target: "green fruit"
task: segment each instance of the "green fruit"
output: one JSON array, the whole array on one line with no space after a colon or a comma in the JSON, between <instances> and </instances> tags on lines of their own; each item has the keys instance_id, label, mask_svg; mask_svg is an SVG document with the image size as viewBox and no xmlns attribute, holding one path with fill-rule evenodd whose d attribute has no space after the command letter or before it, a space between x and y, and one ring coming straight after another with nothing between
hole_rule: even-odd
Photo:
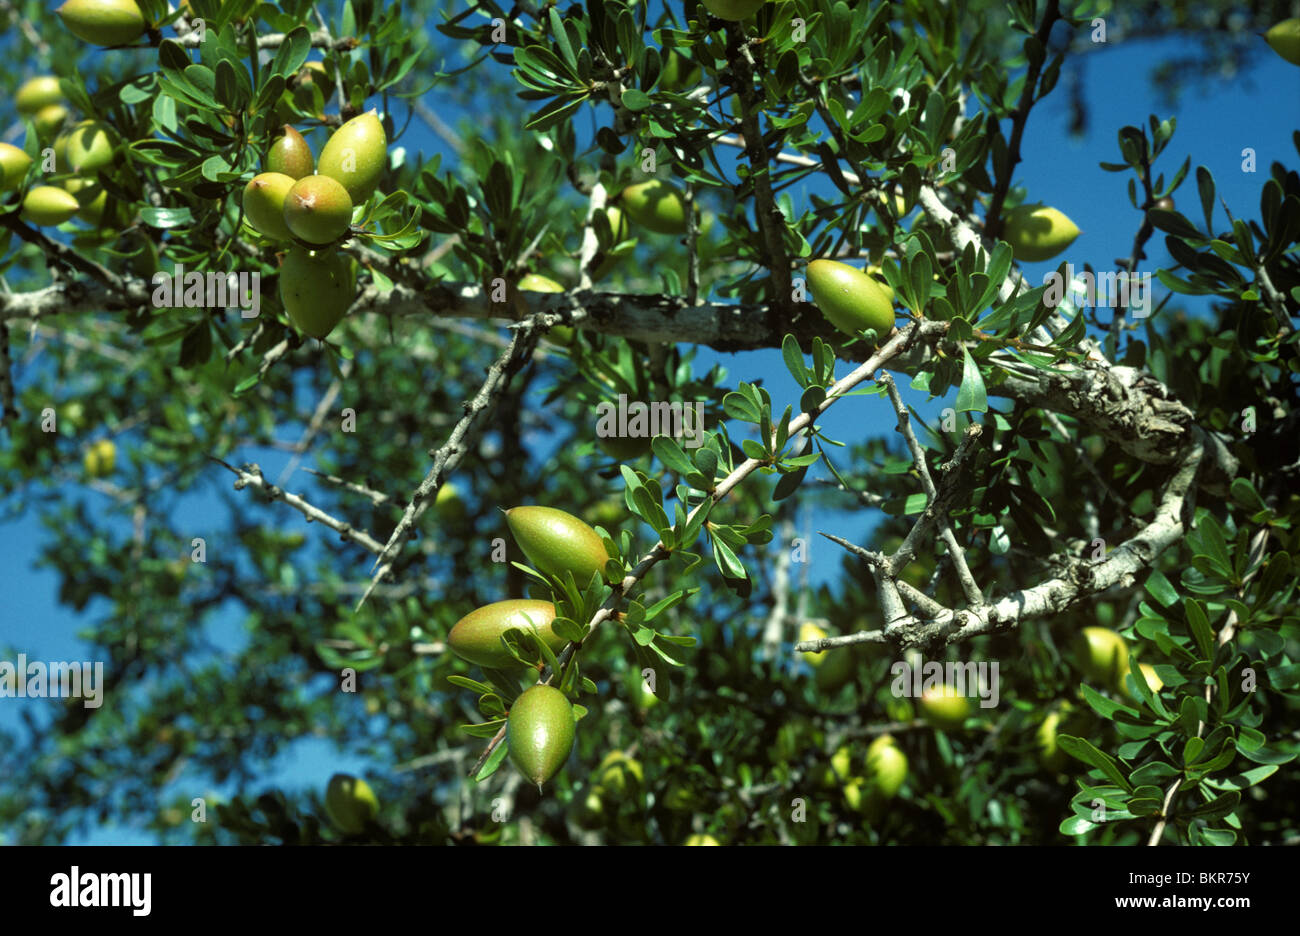
<instances>
[{"instance_id":1,"label":"green fruit","mask_svg":"<svg viewBox=\"0 0 1300 936\"><path fill-rule=\"evenodd\" d=\"M339 773L331 777L327 787L325 802L326 812L332 822L343 832L350 835L360 834L378 813L379 803L371 787L362 779Z\"/></svg>"},{"instance_id":2,"label":"green fruit","mask_svg":"<svg viewBox=\"0 0 1300 936\"><path fill-rule=\"evenodd\" d=\"M651 439L647 437L633 437L611 436L597 438L597 443L602 450L613 459L622 462L634 460L647 455L651 450Z\"/></svg>"},{"instance_id":3,"label":"green fruit","mask_svg":"<svg viewBox=\"0 0 1300 936\"><path fill-rule=\"evenodd\" d=\"M883 338L894 326L894 312L890 294L872 277L846 264L831 260L817 259L808 264L807 276L817 307L828 320L846 335L855 336L861 331L872 328Z\"/></svg>"},{"instance_id":4,"label":"green fruit","mask_svg":"<svg viewBox=\"0 0 1300 936\"><path fill-rule=\"evenodd\" d=\"M312 175L296 180L284 198L283 220L293 235L310 244L323 245L337 240L348 232L351 220L353 203L346 188L338 181L327 175Z\"/></svg>"},{"instance_id":5,"label":"green fruit","mask_svg":"<svg viewBox=\"0 0 1300 936\"><path fill-rule=\"evenodd\" d=\"M887 734L877 737L868 747L866 757L866 766L875 789L885 799L895 797L907 776L908 764L906 757L898 747L892 736Z\"/></svg>"},{"instance_id":6,"label":"green fruit","mask_svg":"<svg viewBox=\"0 0 1300 936\"><path fill-rule=\"evenodd\" d=\"M325 104L333 94L335 86L332 75L322 61L311 61L305 63L294 78L292 85L292 99L300 111L319 116ZM315 88L320 88L321 98L321 106L316 105Z\"/></svg>"},{"instance_id":7,"label":"green fruit","mask_svg":"<svg viewBox=\"0 0 1300 936\"><path fill-rule=\"evenodd\" d=\"M570 514L554 508L538 506L522 506L506 511L507 522L516 541L532 566L546 574L559 577L570 571L579 585L584 587L595 573L603 574L609 557L601 537L587 524Z\"/></svg>"},{"instance_id":8,"label":"green fruit","mask_svg":"<svg viewBox=\"0 0 1300 936\"><path fill-rule=\"evenodd\" d=\"M68 108L60 104L51 104L39 110L32 118L38 140L45 141L52 139L63 127L70 116Z\"/></svg>"},{"instance_id":9,"label":"green fruit","mask_svg":"<svg viewBox=\"0 0 1300 936\"><path fill-rule=\"evenodd\" d=\"M685 202L680 191L673 184L657 179L629 186L620 194L620 203L628 218L639 225L661 234L682 234L687 230Z\"/></svg>"},{"instance_id":10,"label":"green fruit","mask_svg":"<svg viewBox=\"0 0 1300 936\"><path fill-rule=\"evenodd\" d=\"M605 756L594 775L594 789L612 798L621 800L630 794L634 796L638 795L644 780L642 766L639 761L626 755L620 751L613 751Z\"/></svg>"},{"instance_id":11,"label":"green fruit","mask_svg":"<svg viewBox=\"0 0 1300 936\"><path fill-rule=\"evenodd\" d=\"M547 277L536 273L530 273L519 279L518 290L525 291L547 293L562 293L566 290L562 285Z\"/></svg>"},{"instance_id":12,"label":"green fruit","mask_svg":"<svg viewBox=\"0 0 1300 936\"><path fill-rule=\"evenodd\" d=\"M1039 726L1036 733L1036 740L1039 762L1046 769L1053 772L1059 772L1069 760L1068 756L1058 747L1057 736L1062 716L1058 710L1049 713Z\"/></svg>"},{"instance_id":13,"label":"green fruit","mask_svg":"<svg viewBox=\"0 0 1300 936\"><path fill-rule=\"evenodd\" d=\"M274 172L267 172L255 176L244 189L242 205L247 221L258 232L274 239L286 241L292 240L292 235L284 219L284 208L289 191L295 186L295 180L287 175Z\"/></svg>"},{"instance_id":14,"label":"green fruit","mask_svg":"<svg viewBox=\"0 0 1300 936\"><path fill-rule=\"evenodd\" d=\"M435 498L434 507L440 518L445 522L458 523L464 520L467 514L465 503L461 497L459 490L454 484L446 483L441 485Z\"/></svg>"},{"instance_id":15,"label":"green fruit","mask_svg":"<svg viewBox=\"0 0 1300 936\"><path fill-rule=\"evenodd\" d=\"M469 662L495 669L512 669L520 665L502 644L501 637L507 629L516 628L532 634L534 625L547 646L558 653L567 642L552 631L551 624L555 616L555 606L549 601L526 599L513 599L497 602L478 608L462 618L453 626L448 638L448 644L454 653Z\"/></svg>"},{"instance_id":16,"label":"green fruit","mask_svg":"<svg viewBox=\"0 0 1300 936\"><path fill-rule=\"evenodd\" d=\"M710 834L693 834L687 838L684 844L687 846L720 846L720 842Z\"/></svg>"},{"instance_id":17,"label":"green fruit","mask_svg":"<svg viewBox=\"0 0 1300 936\"><path fill-rule=\"evenodd\" d=\"M266 172L282 174L296 180L313 174L315 167L315 161L309 145L303 136L289 124L283 126L283 135L277 138L269 150L265 163Z\"/></svg>"},{"instance_id":18,"label":"green fruit","mask_svg":"<svg viewBox=\"0 0 1300 936\"><path fill-rule=\"evenodd\" d=\"M1275 52L1291 64L1300 65L1300 18L1292 18L1280 22L1269 29L1265 34L1266 41Z\"/></svg>"},{"instance_id":19,"label":"green fruit","mask_svg":"<svg viewBox=\"0 0 1300 936\"><path fill-rule=\"evenodd\" d=\"M98 225L102 221L108 200L107 190L95 180L75 177L64 180L63 187L76 198L80 206L76 216L94 225Z\"/></svg>"},{"instance_id":20,"label":"green fruit","mask_svg":"<svg viewBox=\"0 0 1300 936\"><path fill-rule=\"evenodd\" d=\"M112 164L116 158L115 133L109 125L103 122L87 120L75 125L68 135L66 154L69 167L76 173L91 173Z\"/></svg>"},{"instance_id":21,"label":"green fruit","mask_svg":"<svg viewBox=\"0 0 1300 936\"><path fill-rule=\"evenodd\" d=\"M107 476L113 473L116 463L116 445L111 439L99 439L88 448L83 457L83 467L88 477L93 479Z\"/></svg>"},{"instance_id":22,"label":"green fruit","mask_svg":"<svg viewBox=\"0 0 1300 936\"><path fill-rule=\"evenodd\" d=\"M387 163L387 140L383 125L374 110L346 122L331 136L320 153L317 169L320 174L334 179L345 187L354 206L364 203L376 189Z\"/></svg>"},{"instance_id":23,"label":"green fruit","mask_svg":"<svg viewBox=\"0 0 1300 936\"><path fill-rule=\"evenodd\" d=\"M667 91L679 92L698 83L700 75L700 70L698 65L676 50L669 50L663 63L660 75L660 86Z\"/></svg>"},{"instance_id":24,"label":"green fruit","mask_svg":"<svg viewBox=\"0 0 1300 936\"><path fill-rule=\"evenodd\" d=\"M1123 676L1128 672L1128 648L1124 638L1115 631L1102 627L1090 626L1082 629L1073 639L1072 643L1082 671L1088 680L1108 686L1122 685Z\"/></svg>"},{"instance_id":25,"label":"green fruit","mask_svg":"<svg viewBox=\"0 0 1300 936\"><path fill-rule=\"evenodd\" d=\"M722 19L733 21L739 21L748 18L758 11L764 4L765 0L703 0L704 6L714 15Z\"/></svg>"},{"instance_id":26,"label":"green fruit","mask_svg":"<svg viewBox=\"0 0 1300 936\"><path fill-rule=\"evenodd\" d=\"M21 218L27 222L41 226L56 226L69 220L80 210L81 206L73 195L61 188L46 185L32 188L24 198Z\"/></svg>"},{"instance_id":27,"label":"green fruit","mask_svg":"<svg viewBox=\"0 0 1300 936\"><path fill-rule=\"evenodd\" d=\"M34 115L46 106L63 102L65 100L57 76L37 76L21 84L14 97L14 103L19 114L26 116Z\"/></svg>"},{"instance_id":28,"label":"green fruit","mask_svg":"<svg viewBox=\"0 0 1300 936\"><path fill-rule=\"evenodd\" d=\"M142 12L133 0L68 0L56 11L69 31L86 42L101 46L115 46L132 42L145 31L146 25Z\"/></svg>"},{"instance_id":29,"label":"green fruit","mask_svg":"<svg viewBox=\"0 0 1300 936\"><path fill-rule=\"evenodd\" d=\"M851 648L845 647L840 649L801 653L802 657L813 667L816 685L821 689L829 691L839 688L849 680L856 669ZM799 642L824 638L828 635L823 629L810 622L806 622L799 627Z\"/></svg>"},{"instance_id":30,"label":"green fruit","mask_svg":"<svg viewBox=\"0 0 1300 936\"><path fill-rule=\"evenodd\" d=\"M525 777L540 786L556 774L566 761L573 746L575 733L574 712L571 704L562 692L548 685L537 684L526 690L515 700L507 718L507 739L511 760Z\"/></svg>"},{"instance_id":31,"label":"green fruit","mask_svg":"<svg viewBox=\"0 0 1300 936\"><path fill-rule=\"evenodd\" d=\"M932 727L948 731L960 729L969 715L971 708L969 701L965 696L959 695L954 686L944 685L924 691L918 701L922 716Z\"/></svg>"},{"instance_id":32,"label":"green fruit","mask_svg":"<svg viewBox=\"0 0 1300 936\"><path fill-rule=\"evenodd\" d=\"M0 143L0 191L7 191L18 187L24 180L32 161L25 151L9 143Z\"/></svg>"},{"instance_id":33,"label":"green fruit","mask_svg":"<svg viewBox=\"0 0 1300 936\"><path fill-rule=\"evenodd\" d=\"M1061 253L1071 245L1081 232L1070 219L1057 209L1037 204L1019 206L1008 213L1002 236L1012 248L1015 259L1024 262L1039 262L1049 260Z\"/></svg>"},{"instance_id":34,"label":"green fruit","mask_svg":"<svg viewBox=\"0 0 1300 936\"><path fill-rule=\"evenodd\" d=\"M848 746L842 746L833 753L830 761L831 769L835 777L842 782L850 778L851 770L852 752Z\"/></svg>"},{"instance_id":35,"label":"green fruit","mask_svg":"<svg viewBox=\"0 0 1300 936\"><path fill-rule=\"evenodd\" d=\"M1175 211L1175 200L1170 196L1164 196L1153 203L1152 207L1159 210L1171 211Z\"/></svg>"},{"instance_id":36,"label":"green fruit","mask_svg":"<svg viewBox=\"0 0 1300 936\"><path fill-rule=\"evenodd\" d=\"M1163 681L1156 672L1154 666L1144 663L1139 663L1139 669L1145 679L1148 688L1153 694L1158 693L1164 685ZM1138 693L1130 689L1127 681L1121 677L1120 688L1135 701L1140 700ZM1132 676L1126 670L1124 676Z\"/></svg>"},{"instance_id":37,"label":"green fruit","mask_svg":"<svg viewBox=\"0 0 1300 936\"><path fill-rule=\"evenodd\" d=\"M355 276L350 259L345 255L329 252L309 251L295 245L285 257L280 273L280 296L285 309L296 327L307 336L324 339L346 314L356 296Z\"/></svg>"}]
</instances>

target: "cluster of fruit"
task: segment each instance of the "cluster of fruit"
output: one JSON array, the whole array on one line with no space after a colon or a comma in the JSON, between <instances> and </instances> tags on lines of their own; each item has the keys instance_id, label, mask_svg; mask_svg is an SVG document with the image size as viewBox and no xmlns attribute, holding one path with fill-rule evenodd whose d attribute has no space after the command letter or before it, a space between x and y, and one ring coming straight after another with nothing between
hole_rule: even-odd
<instances>
[{"instance_id":1,"label":"cluster of fruit","mask_svg":"<svg viewBox=\"0 0 1300 936\"><path fill-rule=\"evenodd\" d=\"M553 507L527 506L506 510L506 519L515 540L531 564L542 573L559 579L570 573L581 588L597 577L608 578L609 553L600 535L580 519ZM557 653L567 642L551 629L556 612L553 602L528 599L502 600L476 609L459 620L449 632L448 647L462 659L490 670L518 671L530 664L540 667L541 648L535 648L528 661L520 660L503 639L508 631L518 630L531 635ZM511 706L507 718L507 740L510 757L521 772L540 787L562 767L574 745L575 713L566 695L554 686L539 683L523 691Z\"/></svg>"},{"instance_id":2,"label":"cluster of fruit","mask_svg":"<svg viewBox=\"0 0 1300 936\"><path fill-rule=\"evenodd\" d=\"M280 294L285 310L298 329L312 338L325 338L344 316L356 297L356 274L353 259L333 249L349 233L354 207L365 203L375 191L387 163L387 137L382 123L374 110L345 122L326 142L317 161L306 139L287 123L268 152L263 171L249 182L243 191L243 212L250 226L272 240L292 243L280 270Z\"/></svg>"},{"instance_id":3,"label":"cluster of fruit","mask_svg":"<svg viewBox=\"0 0 1300 936\"><path fill-rule=\"evenodd\" d=\"M110 171L119 158L118 137L109 125L99 120L84 120L68 127L72 116L56 76L45 75L29 79L16 91L15 104L21 116L31 121L40 147L51 146L54 158L53 184L34 185L23 197L21 218L37 226L57 226L77 217L93 225L104 223L109 205L109 195L99 177L101 173ZM24 184L33 161L25 149L0 142L0 191L10 191Z\"/></svg>"}]
</instances>

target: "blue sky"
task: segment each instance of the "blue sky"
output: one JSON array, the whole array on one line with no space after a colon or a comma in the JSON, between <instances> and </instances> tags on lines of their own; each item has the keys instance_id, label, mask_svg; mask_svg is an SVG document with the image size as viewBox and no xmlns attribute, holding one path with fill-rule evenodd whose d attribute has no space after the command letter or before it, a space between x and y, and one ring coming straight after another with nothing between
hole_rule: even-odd
<instances>
[{"instance_id":1,"label":"blue sky","mask_svg":"<svg viewBox=\"0 0 1300 936\"><path fill-rule=\"evenodd\" d=\"M1066 256L1079 268L1087 261L1099 269L1113 268L1114 258L1128 253L1139 218L1125 195L1129 174L1102 172L1098 161L1118 161L1116 131L1125 124L1146 125L1149 113L1165 117L1147 80L1149 70L1163 58L1195 51L1197 45L1177 39L1126 43L1090 56L1085 76L1091 135L1077 142L1067 135L1068 113L1063 90L1035 108L1025 138L1017 182L1028 187L1031 200L1045 200L1068 214L1083 232ZM1297 158L1289 136L1300 124L1300 73L1260 43L1257 68L1248 76L1229 77L1202 89L1189 89L1172 115L1178 118L1177 132L1160 165L1170 177L1188 154L1213 173L1220 194L1237 216L1257 217L1259 189L1274 160L1296 167ZM93 602L81 617L56 604L57 577L33 565L46 534L32 509L21 518L0 527L0 650L8 660L19 650L35 660L76 660L85 654L75 632L89 625L104 609ZM324 741L296 743L264 778L260 786L319 790L334 770L364 772L369 765ZM763 380L779 410L798 396L776 350L722 355L703 348L697 360L701 370L720 360L735 379ZM892 432L893 420L882 402L833 408L821 422L830 436L846 441ZM222 516L213 491L230 483L225 471L214 468L212 482L186 500L195 526L216 525ZM852 539L865 533L870 523L859 510L851 517L818 513L811 518L815 529L834 530ZM81 839L85 843L149 843L153 838L135 829L102 828ZM218 614L209 629L219 643L232 645L242 641L242 620L235 614ZM818 580L835 575L840 561L834 546L814 542L813 577ZM280 527L319 535L293 511L257 508ZM403 144L427 153L443 150L443 144L415 122ZM247 452L274 478L288 459L282 451ZM1200 217L1193 177L1176 195L1181 209L1196 222ZM1148 243L1146 271L1169 263L1159 234ZM929 418L952 401L924 403L921 395L903 388L907 399ZM19 724L15 702L0 705L0 725L11 729ZM1257 173L1243 173L1241 151L1248 146L1257 150ZM87 499L93 508L99 495L72 484L60 496ZM17 372L20 386L41 379L38 371ZM1027 269L1036 282L1053 264L1036 264ZM310 477L299 473L293 483L310 496ZM394 482L397 490L411 486L406 479Z\"/></svg>"}]
</instances>

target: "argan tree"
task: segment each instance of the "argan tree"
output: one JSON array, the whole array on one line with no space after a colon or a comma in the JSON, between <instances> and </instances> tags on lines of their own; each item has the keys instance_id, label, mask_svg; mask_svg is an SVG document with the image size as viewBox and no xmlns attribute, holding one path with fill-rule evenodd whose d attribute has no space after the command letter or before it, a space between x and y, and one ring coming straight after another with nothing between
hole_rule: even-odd
<instances>
[{"instance_id":1,"label":"argan tree","mask_svg":"<svg viewBox=\"0 0 1300 936\"><path fill-rule=\"evenodd\" d=\"M0 497L8 515L37 511L48 529L39 562L60 576L59 601L86 616L86 657L104 662L104 705L0 695L26 719L1 739L0 824L10 842L60 842L108 819L181 842L1067 843L1219 844L1281 842L1296 834L1298 428L1300 180L1293 165L1259 165L1257 202L1230 205L1165 117L1121 127L1086 102L1081 68L1105 54L1106 30L1206 35L1216 62L1299 57L1294 30L1257 35L1296 13L1264 2L1231 19L1222 4L839 2L375 3L71 0L56 15L35 4L3 4L31 73L10 74L16 131L3 157ZM1133 220L1113 270L1084 268L1056 191L1028 191L1017 177L1024 143L1049 95L1070 99L1076 132L1118 133L1109 198ZM277 755L313 736L374 764L359 781L325 776L279 790L265 775ZM843 441L824 427L846 413L887 431ZM1172 91L1199 75L1172 61L1157 75ZM730 370L699 364L698 347L733 353ZM10 662L26 649L5 626L0 641ZM674 405L681 422L639 422Z\"/></svg>"}]
</instances>

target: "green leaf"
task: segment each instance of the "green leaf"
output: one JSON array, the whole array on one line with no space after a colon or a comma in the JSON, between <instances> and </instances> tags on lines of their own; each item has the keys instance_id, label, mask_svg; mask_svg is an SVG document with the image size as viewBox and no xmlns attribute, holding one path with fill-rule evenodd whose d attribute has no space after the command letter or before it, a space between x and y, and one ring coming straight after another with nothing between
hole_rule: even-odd
<instances>
[{"instance_id":1,"label":"green leaf","mask_svg":"<svg viewBox=\"0 0 1300 936\"><path fill-rule=\"evenodd\" d=\"M508 742L504 738L494 750L475 777L475 782L482 782L494 774L504 761L508 752Z\"/></svg>"},{"instance_id":2,"label":"green leaf","mask_svg":"<svg viewBox=\"0 0 1300 936\"><path fill-rule=\"evenodd\" d=\"M1145 583L1146 590L1163 606L1168 607L1174 604L1178 598L1177 591L1164 574L1158 570L1153 569Z\"/></svg>"},{"instance_id":3,"label":"green leaf","mask_svg":"<svg viewBox=\"0 0 1300 936\"><path fill-rule=\"evenodd\" d=\"M963 346L963 355L964 359L962 381L956 399L956 412L987 412L987 402L985 386L978 367L969 352Z\"/></svg>"},{"instance_id":4,"label":"green leaf","mask_svg":"<svg viewBox=\"0 0 1300 936\"><path fill-rule=\"evenodd\" d=\"M1199 602L1195 599L1189 597L1184 600L1184 610L1193 636L1200 653L1200 659L1207 662L1212 660L1214 655L1214 636L1207 617Z\"/></svg>"},{"instance_id":5,"label":"green leaf","mask_svg":"<svg viewBox=\"0 0 1300 936\"><path fill-rule=\"evenodd\" d=\"M1072 836L1086 833L1096 827L1096 823L1078 816L1069 816L1059 824L1059 831L1063 834Z\"/></svg>"},{"instance_id":6,"label":"green leaf","mask_svg":"<svg viewBox=\"0 0 1300 936\"><path fill-rule=\"evenodd\" d=\"M1115 760L1083 739L1068 735L1058 735L1058 746L1071 757L1098 768L1115 783L1131 794L1134 788L1120 770Z\"/></svg>"}]
</instances>

